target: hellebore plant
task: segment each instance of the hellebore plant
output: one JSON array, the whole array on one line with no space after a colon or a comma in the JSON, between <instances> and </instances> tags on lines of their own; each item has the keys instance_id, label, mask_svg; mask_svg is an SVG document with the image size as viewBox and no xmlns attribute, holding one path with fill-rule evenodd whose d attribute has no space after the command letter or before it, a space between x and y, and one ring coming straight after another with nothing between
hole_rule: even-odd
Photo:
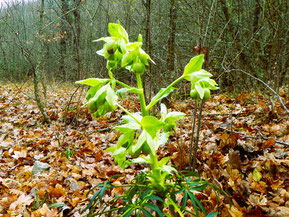
<instances>
[{"instance_id":1,"label":"hellebore plant","mask_svg":"<svg viewBox=\"0 0 289 217\"><path fill-rule=\"evenodd\" d=\"M157 205L150 203L146 207L158 213L158 216L163 216L164 198L169 201L169 206L181 215L185 206L179 208L169 196L168 192L174 184L170 182L172 175L176 176L177 172L176 169L168 165L169 157L166 157L159 160L157 153L158 148L166 143L172 130L176 128L176 122L186 115L181 112L169 112L164 104L161 103L160 118L150 115L150 110L162 99L168 96L171 92L175 90L175 85L182 80L186 80L191 82L191 97L196 100L208 99L210 96L210 91L217 89L215 81L210 78L213 75L202 69L201 70L204 56L200 55L192 58L185 68L183 75L178 78L167 87L162 89L152 98L151 102L147 106L142 83L141 76L145 71L145 67L149 65L149 61L153 63L149 55L141 48L142 44L142 38L140 34L137 42L129 42L128 34L120 24L109 23L108 30L111 37L104 37L97 40L105 42L103 49L96 52L107 60L107 66L109 79L91 78L85 80L77 81L76 84L82 84L91 86L86 95L88 109L95 117L99 117L113 111L118 107L126 113L122 118L125 123L114 128L122 133L118 140L117 145L106 150L113 153L114 160L119 166L124 168L134 163L144 163L150 165L150 170L146 173L142 183L143 183L149 192L143 191L140 193L139 198L145 198L142 202L155 199ZM132 113L118 103L118 99L126 92L138 95L141 109L141 113ZM125 68L135 74L137 82L137 88L132 87L116 79L113 73L119 66ZM98 193L94 195L93 200L97 197L102 201L102 197L105 191L109 188L115 187L109 181L105 184L101 184ZM144 206L139 206L135 207L131 206L131 209L124 209L121 216L130 216L134 211L140 212ZM185 193L186 199L195 197L191 192ZM197 215L198 211L197 205L200 207L199 201L194 206ZM95 205L92 201L86 209L91 208ZM153 192L158 192L159 196L152 197ZM205 182L200 179L199 185L203 186ZM150 216L145 208L146 211L142 211L146 216ZM116 89L117 85L123 87L120 89ZM189 182L188 186L195 182Z\"/></svg>"}]
</instances>

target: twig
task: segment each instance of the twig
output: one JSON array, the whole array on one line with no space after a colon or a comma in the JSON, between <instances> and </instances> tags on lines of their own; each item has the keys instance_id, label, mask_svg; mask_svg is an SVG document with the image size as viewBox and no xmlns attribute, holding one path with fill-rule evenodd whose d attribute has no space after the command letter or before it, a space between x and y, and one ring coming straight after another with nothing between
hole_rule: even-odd
<instances>
[{"instance_id":1,"label":"twig","mask_svg":"<svg viewBox=\"0 0 289 217\"><path fill-rule=\"evenodd\" d=\"M281 97L280 96L277 92L273 90L270 86L260 79L254 76L243 70L239 69L235 69L227 70L225 69L226 72L237 71L238 73L238 71L243 73L256 80L260 82L265 86L271 91L278 97L280 103L287 113L289 116L289 111L285 105L284 104Z\"/></svg>"},{"instance_id":2,"label":"twig","mask_svg":"<svg viewBox=\"0 0 289 217\"><path fill-rule=\"evenodd\" d=\"M189 155L190 153L189 170L193 169L192 168L192 164L191 166L192 163L193 155L192 151L193 153L193 148L194 136L196 121L196 117L198 105L197 101L195 101L195 104L193 118L193 122L191 128L192 126L192 134L190 142L190 146L189 153L190 151Z\"/></svg>"},{"instance_id":3,"label":"twig","mask_svg":"<svg viewBox=\"0 0 289 217\"><path fill-rule=\"evenodd\" d=\"M194 151L193 166L194 171L196 168L197 158L197 154L198 146L200 135L200 130L201 124L202 112L204 103L204 99L201 100L199 115L198 120L197 130L197 134L195 143L194 147Z\"/></svg>"},{"instance_id":4,"label":"twig","mask_svg":"<svg viewBox=\"0 0 289 217\"><path fill-rule=\"evenodd\" d=\"M218 127L221 129L231 133L235 133L240 135L246 138L256 139L260 139L267 140L271 138L265 137L263 135L259 136L249 136L244 133L232 130L229 130L225 128L221 127ZM274 139L275 143L282 144L280 145L285 145L289 146L289 144L285 142L279 141Z\"/></svg>"},{"instance_id":5,"label":"twig","mask_svg":"<svg viewBox=\"0 0 289 217\"><path fill-rule=\"evenodd\" d=\"M80 87L81 86L78 86L71 96L69 101L65 109L66 109L66 112L64 116L64 124L65 124L63 132L63 137L61 142L59 138L58 141L58 142L60 146L62 146L64 142L66 135L67 127L68 125L66 119L69 107L69 106L71 103L73 97Z\"/></svg>"}]
</instances>

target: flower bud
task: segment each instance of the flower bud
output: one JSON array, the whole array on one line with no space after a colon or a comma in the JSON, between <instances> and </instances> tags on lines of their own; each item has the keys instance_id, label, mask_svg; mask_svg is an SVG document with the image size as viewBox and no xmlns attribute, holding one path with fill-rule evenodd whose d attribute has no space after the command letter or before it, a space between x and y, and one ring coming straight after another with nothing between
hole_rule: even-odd
<instances>
[{"instance_id":1,"label":"flower bud","mask_svg":"<svg viewBox=\"0 0 289 217\"><path fill-rule=\"evenodd\" d=\"M144 64L140 62L135 62L137 63L133 63L132 67L132 71L135 73L143 74L145 70L145 65Z\"/></svg>"}]
</instances>

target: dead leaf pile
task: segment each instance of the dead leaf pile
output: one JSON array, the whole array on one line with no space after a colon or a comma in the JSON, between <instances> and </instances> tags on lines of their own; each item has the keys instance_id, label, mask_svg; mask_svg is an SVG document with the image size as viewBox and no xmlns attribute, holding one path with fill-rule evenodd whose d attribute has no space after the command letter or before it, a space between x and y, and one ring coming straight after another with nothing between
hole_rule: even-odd
<instances>
[{"instance_id":1,"label":"dead leaf pile","mask_svg":"<svg viewBox=\"0 0 289 217\"><path fill-rule=\"evenodd\" d=\"M123 175L113 180L116 185L128 183L145 167L133 165L125 169L119 168L114 162L111 154L104 151L108 147L115 145L119 136L112 128L120 123L121 111L118 110L101 118L92 118L83 104L84 92L81 88L71 97L76 87L65 85L48 87L46 109L52 123L48 125L43 124L41 115L36 106L31 83L20 87L14 84L0 86L0 216L81 216L81 212L90 201L86 196L90 188L108 179L113 175L118 174ZM218 201L211 189L196 195L205 205L208 211L215 211L219 202L219 216L245 217L250 216L259 217L263 216L284 217L289 216L289 119L281 105L276 101L273 111L270 101L263 95L256 93L250 94L244 93L234 98L226 95L217 95L207 102L204 107L198 155L197 170L204 177L227 192L233 203L231 209L226 198L220 195ZM190 159L189 155L194 104L191 100L182 99L171 102L169 106L173 110L184 111L187 115L174 134L170 138L170 142L159 150L159 156L171 156L171 162L180 169L188 169ZM139 111L140 107L133 98L124 98L122 105L133 111ZM287 106L289 99L285 93L282 98ZM124 189L119 189L120 192L111 192L111 195L124 193Z\"/></svg>"}]
</instances>

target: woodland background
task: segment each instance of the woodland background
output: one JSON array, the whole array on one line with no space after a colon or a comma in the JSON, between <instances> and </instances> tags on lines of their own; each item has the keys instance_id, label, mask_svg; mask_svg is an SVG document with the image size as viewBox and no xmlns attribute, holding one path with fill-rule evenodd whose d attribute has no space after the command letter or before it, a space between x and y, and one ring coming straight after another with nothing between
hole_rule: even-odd
<instances>
[{"instance_id":1,"label":"woodland background","mask_svg":"<svg viewBox=\"0 0 289 217\"><path fill-rule=\"evenodd\" d=\"M101 47L102 43L91 42L107 34L107 23L120 21L130 36L132 40L136 40L139 33L143 34L144 42L144 49L156 63L151 65L145 80L151 90L170 82L174 78L182 73L184 67L191 57L203 52L208 54L205 68L213 74L222 89L242 91L256 86L259 82L246 75L241 69L264 81L276 90L281 86L288 83L289 49L288 38L289 2L285 0L242 0L238 1L212 0L205 1L199 0L76 0L41 0L37 1L8 1L0 6L0 80L24 81L36 72L48 82L71 82L89 77L106 77L106 64L104 58L98 58L96 53ZM126 80L131 78L130 72L124 71L119 71L118 76Z\"/></svg>"},{"instance_id":2,"label":"woodland background","mask_svg":"<svg viewBox=\"0 0 289 217\"><path fill-rule=\"evenodd\" d=\"M220 211L219 217L289 217L289 96L288 92L289 74L289 0L283 0L77 0L36 0L26 1L6 0L0 6L0 216L79 216L91 199L87 195L92 187L109 179L116 174L123 175L112 182L117 185L130 183L141 171L147 170L144 165L132 166L126 169L119 168L105 149L116 144L119 134L112 128L120 124L122 113L119 109L100 118L92 117L84 103L85 87L75 86L74 81L91 77L107 77L106 60L95 53L102 48L103 43L93 43L94 40L108 35L107 23L119 21L127 31L131 41L136 41L140 32L143 37L143 48L157 64L151 64L142 77L147 98L151 98L158 90L182 75L185 66L193 56L202 53L206 54L203 68L210 72L220 87L204 105L198 154L197 170L200 175L227 192L233 204L230 208L226 197L219 197L219 205L210 188L202 193L196 193L209 211ZM170 138L170 142L158 151L160 157L170 157L171 163L183 171L189 164L189 146L193 134L192 125L195 103L183 93L188 93L190 85L179 86L176 95L166 102L169 109L183 112L187 115ZM136 96L121 99L121 104L131 112L141 111ZM120 69L114 75L126 83L135 83L133 73ZM112 196L123 193L125 189L121 187L121 192L112 192Z\"/></svg>"}]
</instances>

